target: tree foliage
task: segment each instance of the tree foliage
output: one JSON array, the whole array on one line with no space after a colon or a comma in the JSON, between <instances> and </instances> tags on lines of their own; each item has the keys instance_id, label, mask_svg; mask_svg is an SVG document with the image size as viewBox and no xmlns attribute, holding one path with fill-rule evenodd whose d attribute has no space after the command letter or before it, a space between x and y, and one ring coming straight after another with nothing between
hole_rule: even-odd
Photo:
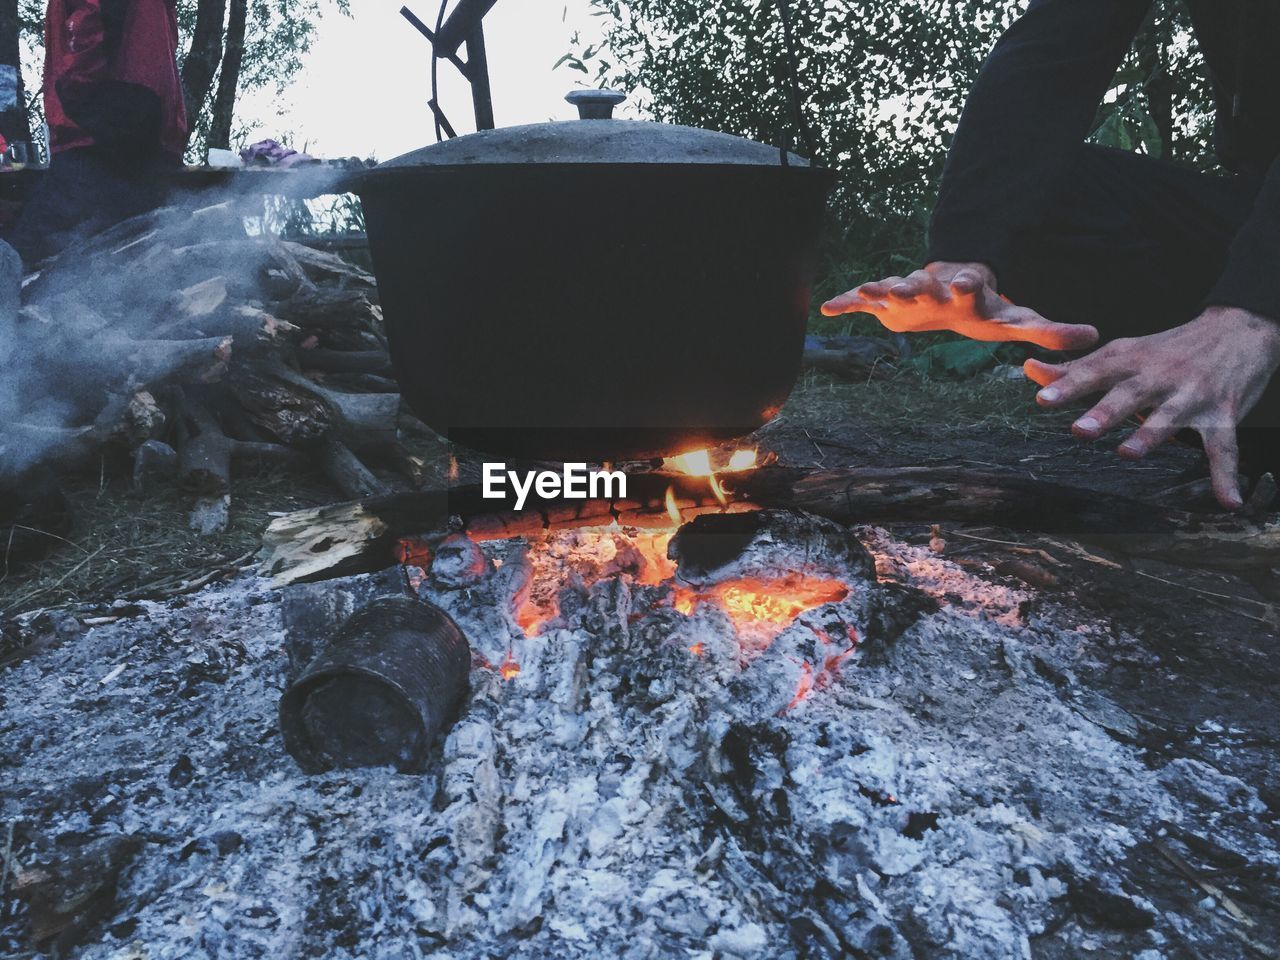
<instances>
[{"instance_id":1,"label":"tree foliage","mask_svg":"<svg viewBox=\"0 0 1280 960\"><path fill-rule=\"evenodd\" d=\"M828 246L832 268L845 277L856 272L866 276L912 264L920 255L927 218L946 151L966 95L990 46L1025 6L1025 0L790 0L803 113L820 160L840 172ZM627 0L592 0L593 12L602 19L602 43L587 47L579 41L561 63L602 84L630 91L654 119L724 131L775 144L801 142L791 116L781 24L776 0ZM1124 148L1203 161L1207 102L1202 68L1181 6L1159 0L1099 113L1093 137Z\"/></svg>"}]
</instances>

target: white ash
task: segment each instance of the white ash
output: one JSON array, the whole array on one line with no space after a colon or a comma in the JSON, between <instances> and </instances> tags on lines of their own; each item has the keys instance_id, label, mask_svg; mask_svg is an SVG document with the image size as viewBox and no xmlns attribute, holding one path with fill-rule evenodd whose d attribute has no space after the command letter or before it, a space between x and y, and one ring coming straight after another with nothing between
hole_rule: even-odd
<instances>
[{"instance_id":1,"label":"white ash","mask_svg":"<svg viewBox=\"0 0 1280 960\"><path fill-rule=\"evenodd\" d=\"M1256 791L1198 761L1177 760L1153 771L1123 738L1124 711L1063 679L1084 633L1111 629L1046 603L1024 612L1034 593L991 583L877 530L861 530L881 573L942 601L895 637L888 635L904 600L888 586L850 576L848 598L804 613L761 654L745 657L726 613L709 603L687 617L669 606L670 585L644 585L622 564L594 583L568 574L557 620L531 639L515 624L513 599L529 579L524 541L485 542L481 565L462 548L448 562L450 588L428 579L421 590L450 613L492 668L476 667L469 702L426 775L371 769L304 776L282 749L275 712L288 670L278 592L249 577L165 604L143 603L141 616L89 629L0 676L3 817L20 822L15 852L22 867L56 855L57 836L144 833L149 841L122 876L112 915L92 933L80 956L569 957L763 957L840 956L1023 958L1052 943L1061 957L1108 946L1122 956L1169 957L1170 936L1195 944L1204 924L1155 909L1122 882L1118 866L1141 833L1160 821L1195 821L1206 808L1227 808L1239 829L1222 835L1256 862L1277 865L1276 851L1247 829L1264 811ZM1154 921L1147 929L1101 929L1075 911L1068 889L1084 883ZM553 536L567 557L591 537ZM7 923L2 948L16 948L22 917ZM495 668L509 659L520 673L504 681ZM861 642L845 657L849 627ZM812 689L792 706L806 674Z\"/></svg>"}]
</instances>

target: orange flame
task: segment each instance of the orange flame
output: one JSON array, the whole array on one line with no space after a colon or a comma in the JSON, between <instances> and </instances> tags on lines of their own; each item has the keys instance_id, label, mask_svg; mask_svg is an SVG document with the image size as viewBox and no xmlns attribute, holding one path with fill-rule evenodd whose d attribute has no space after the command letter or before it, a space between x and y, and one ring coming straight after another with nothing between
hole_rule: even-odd
<instances>
[{"instance_id":1,"label":"orange flame","mask_svg":"<svg viewBox=\"0 0 1280 960\"><path fill-rule=\"evenodd\" d=\"M721 583L698 591L676 584L673 605L678 612L689 615L701 604L711 601L718 602L725 610L737 630L767 643L803 612L828 603L841 600L848 595L848 587L839 581L822 578L791 577L778 580L746 578Z\"/></svg>"},{"instance_id":2,"label":"orange flame","mask_svg":"<svg viewBox=\"0 0 1280 960\"><path fill-rule=\"evenodd\" d=\"M703 656L705 649L705 645L701 642L697 642L688 647L688 651L693 655L699 657Z\"/></svg>"},{"instance_id":3,"label":"orange flame","mask_svg":"<svg viewBox=\"0 0 1280 960\"><path fill-rule=\"evenodd\" d=\"M710 450L705 448L663 459L663 468L690 476L707 477L711 491L722 506L728 506L728 496L718 477L716 472L740 472L754 468L758 461L758 451L753 448L745 448L734 451L729 457L725 466L718 471L712 463Z\"/></svg>"},{"instance_id":4,"label":"orange flame","mask_svg":"<svg viewBox=\"0 0 1280 960\"><path fill-rule=\"evenodd\" d=\"M724 489L714 472L707 477L710 487L718 502L724 507L729 503Z\"/></svg>"},{"instance_id":5,"label":"orange flame","mask_svg":"<svg viewBox=\"0 0 1280 960\"><path fill-rule=\"evenodd\" d=\"M667 513L675 524L680 524L681 520L681 516L675 495L674 486L668 486L665 497L665 505Z\"/></svg>"},{"instance_id":6,"label":"orange flame","mask_svg":"<svg viewBox=\"0 0 1280 960\"><path fill-rule=\"evenodd\" d=\"M663 468L693 476L710 476L714 473L710 460L710 451L706 448L663 459Z\"/></svg>"}]
</instances>

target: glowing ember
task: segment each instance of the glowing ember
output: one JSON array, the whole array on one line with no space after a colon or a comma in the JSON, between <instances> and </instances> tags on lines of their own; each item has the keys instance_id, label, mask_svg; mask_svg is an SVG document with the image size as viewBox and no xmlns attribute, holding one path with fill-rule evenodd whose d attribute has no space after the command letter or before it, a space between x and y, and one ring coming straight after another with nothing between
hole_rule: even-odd
<instances>
[{"instance_id":1,"label":"glowing ember","mask_svg":"<svg viewBox=\"0 0 1280 960\"><path fill-rule=\"evenodd\" d=\"M802 671L795 694L785 709L790 710L794 708L806 698L812 691L814 685L813 668L806 660L802 666Z\"/></svg>"},{"instance_id":2,"label":"glowing ember","mask_svg":"<svg viewBox=\"0 0 1280 960\"><path fill-rule=\"evenodd\" d=\"M430 564L431 552L426 542L416 537L406 537L399 540L396 545L394 553L397 563L412 565L424 568Z\"/></svg>"},{"instance_id":3,"label":"glowing ember","mask_svg":"<svg viewBox=\"0 0 1280 960\"><path fill-rule=\"evenodd\" d=\"M740 579L719 584L697 591L677 584L674 602L675 610L690 615L703 603L716 602L725 610L741 638L755 646L765 646L801 613L827 603L839 601L848 595L848 589L842 582L821 578L794 576L777 580Z\"/></svg>"},{"instance_id":4,"label":"glowing ember","mask_svg":"<svg viewBox=\"0 0 1280 960\"><path fill-rule=\"evenodd\" d=\"M560 611L557 598L553 595L540 602L527 598L518 608L515 615L516 622L526 637L533 638L540 633L544 625L556 617Z\"/></svg>"},{"instance_id":5,"label":"glowing ember","mask_svg":"<svg viewBox=\"0 0 1280 960\"><path fill-rule=\"evenodd\" d=\"M700 657L705 653L705 645L701 642L697 642L688 647L688 650L692 655Z\"/></svg>"},{"instance_id":6,"label":"glowing ember","mask_svg":"<svg viewBox=\"0 0 1280 960\"><path fill-rule=\"evenodd\" d=\"M500 674L505 681L510 681L520 674L520 665L513 659L510 651L508 651L507 656L499 668Z\"/></svg>"},{"instance_id":7,"label":"glowing ember","mask_svg":"<svg viewBox=\"0 0 1280 960\"><path fill-rule=\"evenodd\" d=\"M456 481L459 476L459 465L456 456L451 455L449 459L448 473L447 476L449 481Z\"/></svg>"}]
</instances>

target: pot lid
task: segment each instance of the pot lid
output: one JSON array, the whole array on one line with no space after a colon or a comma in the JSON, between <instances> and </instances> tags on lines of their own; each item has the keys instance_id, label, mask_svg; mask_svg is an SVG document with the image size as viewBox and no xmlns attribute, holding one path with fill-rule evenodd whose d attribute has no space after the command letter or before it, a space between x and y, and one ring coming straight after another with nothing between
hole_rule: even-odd
<instances>
[{"instance_id":1,"label":"pot lid","mask_svg":"<svg viewBox=\"0 0 1280 960\"><path fill-rule=\"evenodd\" d=\"M696 164L752 166L781 166L779 148L732 135L679 125L610 118L611 107L625 97L614 91L574 90L566 97L586 119L546 122L481 131L437 143L403 155L379 165L380 170L405 168L484 164ZM809 166L807 160L789 152L788 165Z\"/></svg>"}]
</instances>

